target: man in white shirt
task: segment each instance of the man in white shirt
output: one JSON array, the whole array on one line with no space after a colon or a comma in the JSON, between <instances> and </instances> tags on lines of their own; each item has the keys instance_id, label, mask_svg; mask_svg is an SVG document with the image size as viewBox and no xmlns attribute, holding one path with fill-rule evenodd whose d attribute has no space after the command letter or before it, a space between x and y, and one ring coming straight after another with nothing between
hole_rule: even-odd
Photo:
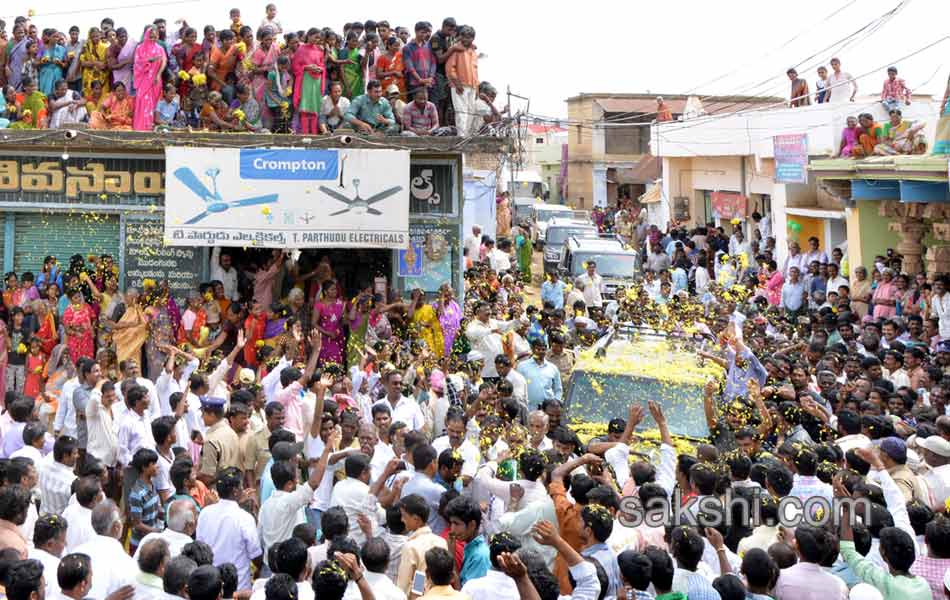
<instances>
[{"instance_id":1,"label":"man in white shirt","mask_svg":"<svg viewBox=\"0 0 950 600\"><path fill-rule=\"evenodd\" d=\"M512 366L511 360L506 354L500 354L495 357L495 365L498 376L506 380L511 383L513 388L511 396L523 404L527 404L527 382L524 377L516 370Z\"/></svg>"},{"instance_id":2,"label":"man in white shirt","mask_svg":"<svg viewBox=\"0 0 950 600\"><path fill-rule=\"evenodd\" d=\"M76 548L92 540L96 534L92 527L91 520L92 510L104 497L99 480L94 474L80 478L77 483L76 494L76 502L69 504L62 513L63 518L67 521L68 525L66 537L66 547L69 552L74 552Z\"/></svg>"},{"instance_id":3,"label":"man in white shirt","mask_svg":"<svg viewBox=\"0 0 950 600\"><path fill-rule=\"evenodd\" d=\"M481 301L475 305L475 318L469 324L464 333L470 342L471 350L480 354L484 362L481 374L483 378L494 378L498 377L494 361L496 356L503 353L502 339L501 335L516 328L518 324L518 320L500 321L491 318L491 306L487 302ZM393 421L397 421L394 414Z\"/></svg>"},{"instance_id":4,"label":"man in white shirt","mask_svg":"<svg viewBox=\"0 0 950 600\"><path fill-rule=\"evenodd\" d=\"M185 545L192 542L197 522L197 511L194 501L187 499L173 501L169 506L167 528L160 532L152 532L142 538L133 557L137 560L142 549L151 540L160 539L165 541L168 545L170 558L178 557Z\"/></svg>"},{"instance_id":5,"label":"man in white shirt","mask_svg":"<svg viewBox=\"0 0 950 600\"><path fill-rule=\"evenodd\" d=\"M76 438L78 433L77 428L75 411L71 399L76 388L80 386L78 375L64 381L56 413L54 419L54 423L53 428L55 436L66 435Z\"/></svg>"},{"instance_id":6,"label":"man in white shirt","mask_svg":"<svg viewBox=\"0 0 950 600\"><path fill-rule=\"evenodd\" d=\"M59 590L57 579L57 571L65 546L67 523L63 518L57 515L45 515L43 519L37 521L34 530L33 541L34 545L29 551L29 558L40 561L43 566L47 595L55 596Z\"/></svg>"},{"instance_id":7,"label":"man in white shirt","mask_svg":"<svg viewBox=\"0 0 950 600\"><path fill-rule=\"evenodd\" d=\"M140 365L138 361L134 359L127 359L121 366L125 380L131 380L138 385L144 387L147 391L148 401L148 406L146 412L146 417L149 422L163 415L156 386L150 379L142 377ZM120 392L119 397L121 401L125 402Z\"/></svg>"},{"instance_id":8,"label":"man in white shirt","mask_svg":"<svg viewBox=\"0 0 950 600\"><path fill-rule=\"evenodd\" d=\"M835 103L853 102L858 90L857 82L851 74L841 70L841 64L839 58L832 58L830 62L833 72L829 75L825 101Z\"/></svg>"},{"instance_id":9,"label":"man in white shirt","mask_svg":"<svg viewBox=\"0 0 950 600\"><path fill-rule=\"evenodd\" d=\"M472 226L472 234L466 237L464 243L464 247L467 251L468 258L474 263L478 262L480 252L482 231L480 226L476 224Z\"/></svg>"},{"instance_id":10,"label":"man in white shirt","mask_svg":"<svg viewBox=\"0 0 950 600\"><path fill-rule=\"evenodd\" d=\"M272 546L291 537L294 527L306 522L305 508L323 479L325 473L327 460L332 449L339 441L339 435L334 431L331 436L336 436L336 443L330 443L326 445L317 465L311 469L309 480L302 485L296 485L296 474L292 464L285 462L277 462L271 468L271 476L275 489L260 508L258 526L264 554Z\"/></svg>"},{"instance_id":11,"label":"man in white shirt","mask_svg":"<svg viewBox=\"0 0 950 600\"><path fill-rule=\"evenodd\" d=\"M226 252L222 252L220 247L214 247L211 254L210 265L210 279L220 281L224 288L224 293L226 298L235 302L240 300L240 295L238 289L238 276L237 269L232 266L231 261L231 255Z\"/></svg>"},{"instance_id":12,"label":"man in white shirt","mask_svg":"<svg viewBox=\"0 0 950 600\"><path fill-rule=\"evenodd\" d=\"M511 244L509 240L500 240L496 246L489 251L487 256L491 269L497 273L507 272L511 270L511 259L510 252Z\"/></svg>"},{"instance_id":13,"label":"man in white shirt","mask_svg":"<svg viewBox=\"0 0 950 600\"><path fill-rule=\"evenodd\" d=\"M586 267L586 273L577 278L584 282L583 298L586 306L599 308L603 306L603 300L602 295L604 290L603 285L603 279L596 271L596 261L588 261Z\"/></svg>"},{"instance_id":14,"label":"man in white shirt","mask_svg":"<svg viewBox=\"0 0 950 600\"><path fill-rule=\"evenodd\" d=\"M848 279L839 274L839 266L833 262L829 262L827 265L828 278L826 282L826 293L836 292L836 294L841 286L850 286Z\"/></svg>"},{"instance_id":15,"label":"man in white shirt","mask_svg":"<svg viewBox=\"0 0 950 600\"><path fill-rule=\"evenodd\" d=\"M164 591L163 572L165 567L171 559L169 545L164 539L154 538L146 543L140 543L136 552L136 561L139 571L135 576L134 591L134 600L165 600L167 597Z\"/></svg>"},{"instance_id":16,"label":"man in white shirt","mask_svg":"<svg viewBox=\"0 0 950 600\"><path fill-rule=\"evenodd\" d=\"M68 436L61 436L54 442L52 461L43 461L38 471L41 502L44 513L60 515L65 509L72 494L72 484L76 477L74 469L78 456L78 448L75 438Z\"/></svg>"},{"instance_id":17,"label":"man in white shirt","mask_svg":"<svg viewBox=\"0 0 950 600\"><path fill-rule=\"evenodd\" d=\"M166 347L168 355L164 370L157 379L155 384L161 409L162 416L172 414L169 399L172 394L176 392L186 393L189 388L189 380L192 373L199 365L198 359L185 354L173 346Z\"/></svg>"},{"instance_id":18,"label":"man in white shirt","mask_svg":"<svg viewBox=\"0 0 950 600\"><path fill-rule=\"evenodd\" d=\"M370 538L362 547L360 555L364 568L363 574L372 589L376 600L406 600L406 594L396 586L392 578L387 575L387 570L391 562L389 545L380 537ZM361 600L362 596L356 584L351 580L348 585L342 600Z\"/></svg>"},{"instance_id":19,"label":"man in white shirt","mask_svg":"<svg viewBox=\"0 0 950 600\"><path fill-rule=\"evenodd\" d=\"M117 440L113 418L113 406L117 398L114 383L102 377L89 393L89 398L85 409L88 434L87 454L99 459L105 466L110 468L116 466L117 448Z\"/></svg>"},{"instance_id":20,"label":"man in white shirt","mask_svg":"<svg viewBox=\"0 0 950 600\"><path fill-rule=\"evenodd\" d=\"M929 468L922 476L930 488L932 499L932 507L936 513L944 510L946 501L950 496L950 442L939 435L932 435L926 438L918 439L916 443L922 454L925 462Z\"/></svg>"},{"instance_id":21,"label":"man in white shirt","mask_svg":"<svg viewBox=\"0 0 950 600\"><path fill-rule=\"evenodd\" d=\"M361 452L346 457L344 464L345 479L334 485L330 502L331 506L339 506L347 513L349 528L348 534L358 545L362 545L366 540L367 536L359 525L359 517L364 516L368 519L370 531L375 531L379 522L385 518L385 511L380 508L376 498L370 491L369 483L371 474L369 457Z\"/></svg>"},{"instance_id":22,"label":"man in white shirt","mask_svg":"<svg viewBox=\"0 0 950 600\"><path fill-rule=\"evenodd\" d=\"M446 428L447 434L436 439L431 443L438 456L444 451L450 449L461 454L463 460L461 475L463 479L463 484L467 486L476 474L481 461L481 454L478 448L465 437L466 425L463 413L459 409L451 408L447 414L446 419Z\"/></svg>"},{"instance_id":23,"label":"man in white shirt","mask_svg":"<svg viewBox=\"0 0 950 600\"><path fill-rule=\"evenodd\" d=\"M155 449L155 442L152 436L151 426L146 416L149 400L146 388L134 384L128 391L126 401L127 411L119 420L117 435L117 462L121 467L130 467L133 455L138 449L143 448Z\"/></svg>"},{"instance_id":24,"label":"man in white shirt","mask_svg":"<svg viewBox=\"0 0 950 600\"><path fill-rule=\"evenodd\" d=\"M121 514L113 501L107 499L102 501L92 510L91 523L96 535L90 540L76 548L74 552L85 554L92 558L93 581L88 597L93 598L104 598L124 586L133 584L138 568L135 562L126 552L119 540L123 530Z\"/></svg>"},{"instance_id":25,"label":"man in white shirt","mask_svg":"<svg viewBox=\"0 0 950 600\"><path fill-rule=\"evenodd\" d=\"M938 277L934 279L933 288L933 293L931 299L931 312L932 316L938 319L938 335L941 340L950 339L950 294L947 289L947 279L944 277Z\"/></svg>"},{"instance_id":26,"label":"man in white shirt","mask_svg":"<svg viewBox=\"0 0 950 600\"><path fill-rule=\"evenodd\" d=\"M794 241L789 244L789 251L783 266L783 275L786 280L789 278L789 271L792 267L796 267L799 271L799 273L806 273L810 264L805 255L801 253L799 243Z\"/></svg>"},{"instance_id":27,"label":"man in white shirt","mask_svg":"<svg viewBox=\"0 0 950 600\"><path fill-rule=\"evenodd\" d=\"M237 501L242 492L243 477L240 470L231 466L221 471L216 478L216 487L220 500L204 508L199 515L196 533L196 540L206 542L212 549L216 566L229 562L234 564L238 573L238 589L251 589L251 565L261 566L262 551L254 517L242 509Z\"/></svg>"},{"instance_id":28,"label":"man in white shirt","mask_svg":"<svg viewBox=\"0 0 950 600\"><path fill-rule=\"evenodd\" d=\"M396 370L385 372L383 380L386 391L386 396L375 403L375 405L387 405L391 412L391 422L404 422L410 430L421 431L425 425L425 418L418 403L414 398L403 396L402 391L402 374Z\"/></svg>"}]
</instances>

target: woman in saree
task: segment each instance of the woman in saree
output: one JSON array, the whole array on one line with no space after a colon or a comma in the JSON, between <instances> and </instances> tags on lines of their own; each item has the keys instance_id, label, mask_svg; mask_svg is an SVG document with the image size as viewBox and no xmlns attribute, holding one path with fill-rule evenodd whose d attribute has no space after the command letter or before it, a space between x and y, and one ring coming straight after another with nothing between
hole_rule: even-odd
<instances>
[{"instance_id":1,"label":"woman in saree","mask_svg":"<svg viewBox=\"0 0 950 600\"><path fill-rule=\"evenodd\" d=\"M48 105L46 96L36 89L36 83L29 77L21 79L23 92L16 94L17 113L21 116L20 121L11 125L10 129L43 129L47 128Z\"/></svg>"},{"instance_id":2,"label":"woman in saree","mask_svg":"<svg viewBox=\"0 0 950 600\"><path fill-rule=\"evenodd\" d=\"M142 41L136 48L134 53L133 74L136 89L133 122L133 129L137 131L152 131L154 127L154 114L155 108L162 95L162 82L161 75L167 64L167 57L163 48L158 43L158 30L156 26L152 25L145 28Z\"/></svg>"},{"instance_id":3,"label":"woman in saree","mask_svg":"<svg viewBox=\"0 0 950 600\"><path fill-rule=\"evenodd\" d=\"M120 82L124 84L128 90L133 89L133 69L134 55L137 43L130 38L125 28L121 27L116 30L116 43L110 46L107 57L107 63L111 72L113 85Z\"/></svg>"},{"instance_id":4,"label":"woman in saree","mask_svg":"<svg viewBox=\"0 0 950 600\"><path fill-rule=\"evenodd\" d=\"M258 43L250 57L251 90L254 98L260 106L263 113L262 117L266 126L272 122L263 96L268 86L268 74L275 69L277 60L280 54L280 50L274 42L274 33L268 26L258 31Z\"/></svg>"},{"instance_id":5,"label":"woman in saree","mask_svg":"<svg viewBox=\"0 0 950 600\"><path fill-rule=\"evenodd\" d=\"M338 57L342 62L342 76L344 96L351 100L365 93L365 83L363 79L365 55L361 51L357 34L351 31L346 35L346 45L339 53Z\"/></svg>"},{"instance_id":6,"label":"woman in saree","mask_svg":"<svg viewBox=\"0 0 950 600\"><path fill-rule=\"evenodd\" d=\"M188 27L183 31L181 42L173 47L172 52L180 69L180 72L189 73L194 66L194 57L203 51L203 45L197 42L197 33L194 28ZM178 86L179 95L183 99L188 96L191 89L188 80L182 79Z\"/></svg>"},{"instance_id":7,"label":"woman in saree","mask_svg":"<svg viewBox=\"0 0 950 600\"><path fill-rule=\"evenodd\" d=\"M329 280L322 285L322 297L315 302L313 312L312 322L321 336L321 347L319 357L319 364L323 366L329 363L343 365L344 335L343 329L344 303L339 297L338 292L337 281Z\"/></svg>"},{"instance_id":8,"label":"woman in saree","mask_svg":"<svg viewBox=\"0 0 950 600\"><path fill-rule=\"evenodd\" d=\"M859 145L859 138L861 131L856 117L848 116L846 122L846 126L842 131L839 146L838 157L843 158L853 158L853 149Z\"/></svg>"},{"instance_id":9,"label":"woman in saree","mask_svg":"<svg viewBox=\"0 0 950 600\"><path fill-rule=\"evenodd\" d=\"M40 408L41 420L45 423L51 424L51 420L55 416L65 382L77 375L75 364L72 360L66 344L58 344L52 350L45 369L46 382L43 393L45 404ZM41 417L49 410L47 420Z\"/></svg>"},{"instance_id":10,"label":"woman in saree","mask_svg":"<svg viewBox=\"0 0 950 600\"><path fill-rule=\"evenodd\" d=\"M124 313L113 326L112 338L115 348L117 360L120 364L128 359L140 360L142 348L149 336L149 327L145 312L139 301L139 296L137 290L131 289L126 293L125 303L126 309Z\"/></svg>"},{"instance_id":11,"label":"woman in saree","mask_svg":"<svg viewBox=\"0 0 950 600\"><path fill-rule=\"evenodd\" d=\"M167 357L163 349L175 343L175 329L165 303L165 299L154 289L146 294L147 308L143 310L148 326L148 336L145 342L145 351L149 378L155 381L162 372Z\"/></svg>"},{"instance_id":12,"label":"woman in saree","mask_svg":"<svg viewBox=\"0 0 950 600\"><path fill-rule=\"evenodd\" d=\"M39 89L44 95L49 96L52 94L55 82L63 78L65 68L67 64L66 51L61 33L57 32L52 35L50 42L43 51L40 60L38 79L38 85Z\"/></svg>"},{"instance_id":13,"label":"woman in saree","mask_svg":"<svg viewBox=\"0 0 950 600\"><path fill-rule=\"evenodd\" d=\"M51 356L53 349L59 342L59 336L55 317L49 306L44 300L39 299L32 302L31 305L36 322L40 325L34 335L40 340L42 352L48 356Z\"/></svg>"},{"instance_id":14,"label":"woman in saree","mask_svg":"<svg viewBox=\"0 0 950 600\"><path fill-rule=\"evenodd\" d=\"M509 236L511 231L511 224L512 218L510 202L506 192L497 197L496 206L496 239Z\"/></svg>"},{"instance_id":15,"label":"woman in saree","mask_svg":"<svg viewBox=\"0 0 950 600\"><path fill-rule=\"evenodd\" d=\"M21 77L23 62L27 57L27 47L30 40L23 25L14 25L12 32L13 38L9 44L6 59L5 72L7 83L15 89L19 91L21 88Z\"/></svg>"},{"instance_id":16,"label":"woman in saree","mask_svg":"<svg viewBox=\"0 0 950 600\"><path fill-rule=\"evenodd\" d=\"M293 105L299 117L301 134L317 134L319 130L319 116L322 98L325 67L325 55L320 30L311 27L306 36L306 43L302 44L294 54L292 62L292 68L294 79Z\"/></svg>"},{"instance_id":17,"label":"woman in saree","mask_svg":"<svg viewBox=\"0 0 950 600\"><path fill-rule=\"evenodd\" d=\"M515 238L515 243L517 256L518 270L522 281L528 284L532 281L532 258L533 245L531 241L530 233L524 225L518 227L518 232Z\"/></svg>"},{"instance_id":18,"label":"woman in saree","mask_svg":"<svg viewBox=\"0 0 950 600\"><path fill-rule=\"evenodd\" d=\"M409 316L417 337L425 341L427 346L434 356L439 359L443 356L445 348L442 328L436 310L430 305L425 303L425 295L421 289L416 288L411 293L411 301L409 307Z\"/></svg>"},{"instance_id":19,"label":"woman in saree","mask_svg":"<svg viewBox=\"0 0 950 600\"><path fill-rule=\"evenodd\" d=\"M444 352L445 356L449 356L460 328L463 312L461 308L454 298L454 290L451 285L445 283L440 288L440 297L433 305L437 314L441 328L444 342Z\"/></svg>"},{"instance_id":20,"label":"woman in saree","mask_svg":"<svg viewBox=\"0 0 950 600\"><path fill-rule=\"evenodd\" d=\"M95 112L101 111L103 102L105 101L106 97L102 92L102 84L97 81L92 84L90 95L85 97L85 106L87 114L91 115Z\"/></svg>"},{"instance_id":21,"label":"woman in saree","mask_svg":"<svg viewBox=\"0 0 950 600\"><path fill-rule=\"evenodd\" d=\"M388 307L384 303L385 297L380 294L374 294L368 318L368 325L364 342L364 346L373 347L379 342L388 342L392 336L392 327L386 314Z\"/></svg>"},{"instance_id":22,"label":"woman in saree","mask_svg":"<svg viewBox=\"0 0 950 600\"><path fill-rule=\"evenodd\" d=\"M351 366L358 365L365 353L366 343L372 304L372 296L364 291L359 297L354 299L347 312L347 321L349 329L349 335L347 341L347 365Z\"/></svg>"},{"instance_id":23,"label":"woman in saree","mask_svg":"<svg viewBox=\"0 0 950 600\"><path fill-rule=\"evenodd\" d=\"M74 288L70 293L70 299L71 303L66 309L63 316L63 324L66 329L66 339L72 361L76 362L81 358L94 358L94 342L93 323L95 316L92 307L86 301L82 291Z\"/></svg>"},{"instance_id":24,"label":"woman in saree","mask_svg":"<svg viewBox=\"0 0 950 600\"><path fill-rule=\"evenodd\" d=\"M948 78L943 98L939 106L939 118L936 129L935 136L935 142L933 148L932 153L945 155L950 153L950 78Z\"/></svg>"},{"instance_id":25,"label":"woman in saree","mask_svg":"<svg viewBox=\"0 0 950 600\"><path fill-rule=\"evenodd\" d=\"M89 125L91 129L114 130L131 130L133 125L134 105L133 99L129 96L125 85L120 82L116 84L115 88L103 102L100 110L90 114Z\"/></svg>"},{"instance_id":26,"label":"woman in saree","mask_svg":"<svg viewBox=\"0 0 950 600\"><path fill-rule=\"evenodd\" d=\"M897 312L897 303L900 298L900 293L894 280L894 271L889 268L884 268L881 274L881 279L873 293L872 300L874 306L873 311L873 319L887 319L896 316Z\"/></svg>"},{"instance_id":27,"label":"woman in saree","mask_svg":"<svg viewBox=\"0 0 950 600\"><path fill-rule=\"evenodd\" d=\"M400 98L405 101L406 97L405 80L402 53L400 49L401 43L398 37L394 36L382 41L385 43L385 50L378 59L376 66L376 74L380 81L382 89L386 90L390 85L395 84L400 92Z\"/></svg>"},{"instance_id":28,"label":"woman in saree","mask_svg":"<svg viewBox=\"0 0 950 600\"><path fill-rule=\"evenodd\" d=\"M91 90L92 81L99 81L103 87L103 93L108 93L110 88L108 62L107 64L108 45L102 38L101 31L93 26L89 31L87 40L80 55L80 64L82 75L82 90L84 96L88 96Z\"/></svg>"}]
</instances>

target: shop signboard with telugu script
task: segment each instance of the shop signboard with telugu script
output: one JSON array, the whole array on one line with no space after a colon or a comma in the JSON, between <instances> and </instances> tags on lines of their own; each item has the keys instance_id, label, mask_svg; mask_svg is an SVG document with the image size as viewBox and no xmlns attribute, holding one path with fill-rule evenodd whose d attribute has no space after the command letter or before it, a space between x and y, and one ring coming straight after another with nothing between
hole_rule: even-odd
<instances>
[{"instance_id":1,"label":"shop signboard with telugu script","mask_svg":"<svg viewBox=\"0 0 950 600\"><path fill-rule=\"evenodd\" d=\"M278 149L194 148L170 147L166 149L165 243L172 246L225 246L291 248L406 248L409 242L410 152L401 150L315 149L282 148Z\"/></svg>"},{"instance_id":2,"label":"shop signboard with telugu script","mask_svg":"<svg viewBox=\"0 0 950 600\"><path fill-rule=\"evenodd\" d=\"M793 183L806 184L808 180L807 166L808 162L808 145L807 134L790 134L773 136L773 146L775 165L775 183Z\"/></svg>"}]
</instances>

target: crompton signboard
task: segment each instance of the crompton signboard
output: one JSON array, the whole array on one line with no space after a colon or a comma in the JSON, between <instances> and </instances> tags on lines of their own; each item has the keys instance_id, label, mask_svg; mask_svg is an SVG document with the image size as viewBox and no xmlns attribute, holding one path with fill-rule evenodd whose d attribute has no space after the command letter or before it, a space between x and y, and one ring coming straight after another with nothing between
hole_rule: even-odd
<instances>
[{"instance_id":1,"label":"crompton signboard","mask_svg":"<svg viewBox=\"0 0 950 600\"><path fill-rule=\"evenodd\" d=\"M165 237L168 245L188 246L297 247L406 248L409 241L409 152L396 150L224 149L170 147L166 151Z\"/></svg>"}]
</instances>

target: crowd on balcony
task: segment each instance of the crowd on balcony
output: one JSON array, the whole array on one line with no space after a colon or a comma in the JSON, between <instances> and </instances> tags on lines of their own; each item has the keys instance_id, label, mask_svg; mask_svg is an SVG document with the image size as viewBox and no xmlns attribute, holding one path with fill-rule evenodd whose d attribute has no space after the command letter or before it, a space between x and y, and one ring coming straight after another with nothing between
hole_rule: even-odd
<instances>
[{"instance_id":1,"label":"crowd on balcony","mask_svg":"<svg viewBox=\"0 0 950 600\"><path fill-rule=\"evenodd\" d=\"M193 130L314 134L328 134L342 128L360 133L416 136L489 134L499 128L505 111L495 108L496 89L479 78L475 28L446 17L438 30L424 20L411 27L393 26L386 20L345 23L340 34L330 28L293 30L281 23L275 4L268 4L258 26L245 25L239 9L231 9L229 23L223 28L206 24L201 33L181 19L169 27L165 19L156 19L141 30L119 26L109 17L87 32L84 40L75 24L66 33L55 28L40 28L28 17L16 17L9 38L4 21L0 20L0 83L4 94L0 107L0 128L21 129L68 128L149 131Z\"/></svg>"}]
</instances>

